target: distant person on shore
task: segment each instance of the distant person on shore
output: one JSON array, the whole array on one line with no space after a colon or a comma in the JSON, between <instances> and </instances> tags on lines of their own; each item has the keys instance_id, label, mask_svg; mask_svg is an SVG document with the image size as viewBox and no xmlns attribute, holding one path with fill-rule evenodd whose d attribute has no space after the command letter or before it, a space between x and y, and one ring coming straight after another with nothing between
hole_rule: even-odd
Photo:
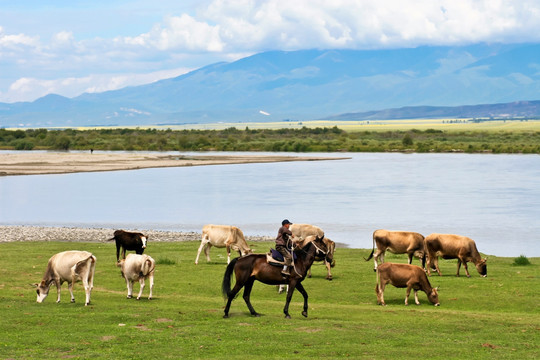
<instances>
[{"instance_id":1,"label":"distant person on shore","mask_svg":"<svg viewBox=\"0 0 540 360\"><path fill-rule=\"evenodd\" d=\"M282 221L282 226L279 228L278 233L276 240L276 250L282 254L284 258L285 264L281 273L286 276L290 275L290 272L288 268L292 263L292 255L290 251L291 245L289 237L292 237L293 235L289 228L292 223L286 219Z\"/></svg>"}]
</instances>

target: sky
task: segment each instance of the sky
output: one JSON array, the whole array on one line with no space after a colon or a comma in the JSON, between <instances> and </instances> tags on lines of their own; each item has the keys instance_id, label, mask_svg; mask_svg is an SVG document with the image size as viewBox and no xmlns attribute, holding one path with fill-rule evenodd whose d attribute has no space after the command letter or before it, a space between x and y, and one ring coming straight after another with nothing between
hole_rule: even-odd
<instances>
[{"instance_id":1,"label":"sky","mask_svg":"<svg viewBox=\"0 0 540 360\"><path fill-rule=\"evenodd\" d=\"M72 97L88 92L100 92L144 84L176 76L219 61L232 61L260 52L273 50L332 49L374 49L414 47L428 45L458 46L479 43L540 43L540 0L258 0L156 0L152 1L102 0L0 0L0 102L31 101L51 93Z\"/></svg>"}]
</instances>

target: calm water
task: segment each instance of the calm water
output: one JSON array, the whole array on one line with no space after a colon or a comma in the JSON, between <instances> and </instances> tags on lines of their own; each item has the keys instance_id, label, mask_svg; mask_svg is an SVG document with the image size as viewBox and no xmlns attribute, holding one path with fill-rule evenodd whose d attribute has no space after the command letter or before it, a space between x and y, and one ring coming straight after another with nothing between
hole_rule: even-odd
<instances>
[{"instance_id":1,"label":"calm water","mask_svg":"<svg viewBox=\"0 0 540 360\"><path fill-rule=\"evenodd\" d=\"M373 154L316 154L331 156L351 156L348 160L210 166L56 175L0 177L0 225L19 225L74 226L199 231L205 223L236 224L248 235L275 235L282 219L287 218L293 222L315 224L323 228L329 238L356 248L372 248L371 232L379 228L416 231L426 235L433 232L462 234L474 238L481 252L499 256L540 256L540 156L530 155L412 154L377 153Z\"/></svg>"}]
</instances>

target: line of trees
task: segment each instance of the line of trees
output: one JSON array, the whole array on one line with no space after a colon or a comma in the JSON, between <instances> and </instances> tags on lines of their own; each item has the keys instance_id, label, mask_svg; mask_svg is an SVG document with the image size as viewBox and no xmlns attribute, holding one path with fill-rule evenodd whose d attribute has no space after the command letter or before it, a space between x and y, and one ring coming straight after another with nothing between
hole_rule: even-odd
<instances>
[{"instance_id":1,"label":"line of trees","mask_svg":"<svg viewBox=\"0 0 540 360\"><path fill-rule=\"evenodd\" d=\"M505 153L540 153L540 131L505 132L479 131L449 132L435 129L399 131L361 131L347 132L337 127L325 128L275 129L238 129L233 127L222 130L171 130L114 128L86 130L67 129L61 130L36 129L20 130L0 129L0 149L9 150L113 150L134 151L259 151L282 152L378 152L396 151L417 152L482 152Z\"/></svg>"}]
</instances>

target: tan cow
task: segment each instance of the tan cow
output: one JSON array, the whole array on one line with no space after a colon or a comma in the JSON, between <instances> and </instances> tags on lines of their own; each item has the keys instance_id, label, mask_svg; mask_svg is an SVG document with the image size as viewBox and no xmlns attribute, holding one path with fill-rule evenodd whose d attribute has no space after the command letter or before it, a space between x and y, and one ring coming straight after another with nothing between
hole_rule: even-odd
<instances>
[{"instance_id":1,"label":"tan cow","mask_svg":"<svg viewBox=\"0 0 540 360\"><path fill-rule=\"evenodd\" d=\"M252 251L246 242L243 232L238 227L227 225L216 225L208 224L203 227L202 232L202 240L195 260L195 264L198 264L200 254L203 248L208 262L210 259L209 253L211 246L214 246L220 248L226 247L227 253L227 263L230 263L230 255L231 249L238 251L240 255L244 255L252 253Z\"/></svg>"},{"instance_id":2,"label":"tan cow","mask_svg":"<svg viewBox=\"0 0 540 360\"><path fill-rule=\"evenodd\" d=\"M57 289L57 303L60 303L60 296L61 286L63 282L67 281L69 290L71 295L71 303L75 302L73 291L73 286L75 282L82 281L86 295L85 306L89 305L91 292L93 287L93 282L96 259L94 255L86 251L64 251L54 255L49 259L46 271L40 284L34 284L37 288L37 302L41 304L48 295L51 284L54 283Z\"/></svg>"},{"instance_id":3,"label":"tan cow","mask_svg":"<svg viewBox=\"0 0 540 360\"><path fill-rule=\"evenodd\" d=\"M411 264L413 256L414 256L422 260L422 267L425 267L424 236L416 232L400 231L390 231L381 229L373 232L373 249L366 261L369 261L373 256L374 262L374 271L378 270L377 269L379 259L384 264L384 256L386 251L389 251L395 254L402 254L406 253L408 256L408 264ZM375 245L377 249L375 252Z\"/></svg>"},{"instance_id":4,"label":"tan cow","mask_svg":"<svg viewBox=\"0 0 540 360\"><path fill-rule=\"evenodd\" d=\"M458 276L462 262L468 278L470 276L466 262L473 262L477 270L482 277L487 277L487 266L486 264L487 258L482 259L473 240L464 236L449 234L431 234L425 238L425 243L428 259L428 268L427 266L428 275L431 275L431 269L435 269L441 277L441 273L438 264L438 257L445 259L458 259L457 270L456 276Z\"/></svg>"},{"instance_id":5,"label":"tan cow","mask_svg":"<svg viewBox=\"0 0 540 360\"><path fill-rule=\"evenodd\" d=\"M148 299L151 300L154 286L154 278L155 262L153 258L147 255L130 254L124 259L120 260L116 265L121 268L122 275L126 282L128 292L127 296L128 300L132 298L133 290L133 283L138 280L140 284L140 290L136 300L139 300L145 286L145 280L149 278L150 286L150 290Z\"/></svg>"},{"instance_id":6,"label":"tan cow","mask_svg":"<svg viewBox=\"0 0 540 360\"><path fill-rule=\"evenodd\" d=\"M293 233L293 237L299 238L293 240L297 241L301 241L305 239L309 236L314 235L312 236L324 237L324 231L320 228L316 226L308 224L298 224L294 223L290 225L289 230Z\"/></svg>"},{"instance_id":7,"label":"tan cow","mask_svg":"<svg viewBox=\"0 0 540 360\"><path fill-rule=\"evenodd\" d=\"M377 303L384 306L386 305L384 299L384 292L385 286L389 283L398 288L406 288L406 292L405 305L408 305L408 299L412 288L414 290L415 302L418 306L420 304L417 293L420 290L425 292L430 302L436 306L440 305L438 298L437 288L432 288L424 270L419 266L407 264L384 263L377 267L377 284L375 290L377 297Z\"/></svg>"}]
</instances>

